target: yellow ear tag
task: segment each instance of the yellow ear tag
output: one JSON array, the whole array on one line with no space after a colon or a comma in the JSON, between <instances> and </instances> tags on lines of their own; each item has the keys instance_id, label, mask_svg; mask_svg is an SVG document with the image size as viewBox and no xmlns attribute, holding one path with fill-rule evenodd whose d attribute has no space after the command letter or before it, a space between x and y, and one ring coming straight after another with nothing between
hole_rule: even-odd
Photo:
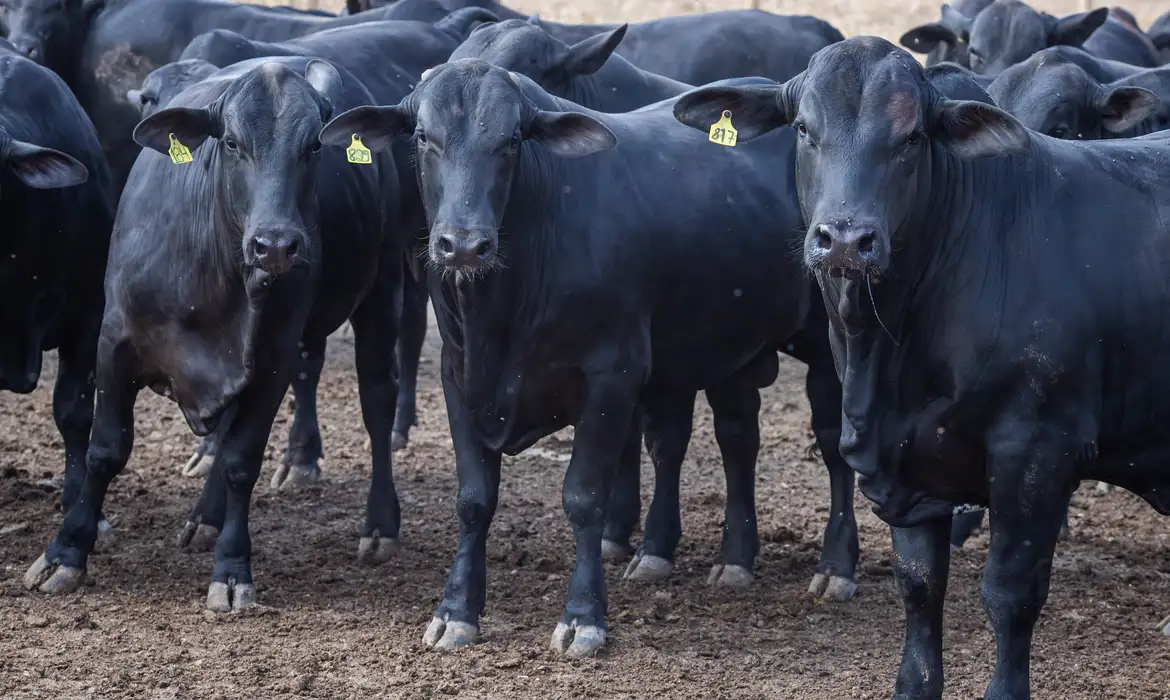
<instances>
[{"instance_id":1,"label":"yellow ear tag","mask_svg":"<svg viewBox=\"0 0 1170 700\"><path fill-rule=\"evenodd\" d=\"M192 162L193 158L190 150L179 142L172 132L169 136L170 147L169 154L174 164L183 164Z\"/></svg>"},{"instance_id":2,"label":"yellow ear tag","mask_svg":"<svg viewBox=\"0 0 1170 700\"><path fill-rule=\"evenodd\" d=\"M733 126L731 120L731 112L727 110L722 112L721 119L710 127L709 136L709 141L713 143L730 147L734 147L737 142L738 132Z\"/></svg>"},{"instance_id":3,"label":"yellow ear tag","mask_svg":"<svg viewBox=\"0 0 1170 700\"><path fill-rule=\"evenodd\" d=\"M372 163L372 156L371 152L362 142L359 134L353 134L350 147L347 150L347 158L350 163L359 164L368 164Z\"/></svg>"}]
</instances>

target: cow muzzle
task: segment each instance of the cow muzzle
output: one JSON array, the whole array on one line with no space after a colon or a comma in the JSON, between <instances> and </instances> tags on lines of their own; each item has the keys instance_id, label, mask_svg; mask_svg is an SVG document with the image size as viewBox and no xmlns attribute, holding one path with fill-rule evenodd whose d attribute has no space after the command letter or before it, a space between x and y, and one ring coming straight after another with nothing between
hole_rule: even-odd
<instances>
[{"instance_id":1,"label":"cow muzzle","mask_svg":"<svg viewBox=\"0 0 1170 700\"><path fill-rule=\"evenodd\" d=\"M266 229L255 232L249 239L245 247L245 258L248 265L274 275L281 275L287 273L297 264L303 260L307 244L305 237L300 231L285 229Z\"/></svg>"},{"instance_id":2,"label":"cow muzzle","mask_svg":"<svg viewBox=\"0 0 1170 700\"><path fill-rule=\"evenodd\" d=\"M432 261L448 270L472 272L490 265L496 253L497 247L497 237L495 232L490 230L452 227L445 227L433 231L430 250Z\"/></svg>"},{"instance_id":3,"label":"cow muzzle","mask_svg":"<svg viewBox=\"0 0 1170 700\"><path fill-rule=\"evenodd\" d=\"M846 277L850 279L858 279L873 272L882 272L888 264L888 244L885 237L877 227L851 224L820 223L813 226L807 235L805 249L806 264L810 269L827 272L833 277Z\"/></svg>"},{"instance_id":4,"label":"cow muzzle","mask_svg":"<svg viewBox=\"0 0 1170 700\"><path fill-rule=\"evenodd\" d=\"M44 50L41 42L31 37L11 37L9 40L18 53L38 63L43 63L44 57Z\"/></svg>"}]
</instances>

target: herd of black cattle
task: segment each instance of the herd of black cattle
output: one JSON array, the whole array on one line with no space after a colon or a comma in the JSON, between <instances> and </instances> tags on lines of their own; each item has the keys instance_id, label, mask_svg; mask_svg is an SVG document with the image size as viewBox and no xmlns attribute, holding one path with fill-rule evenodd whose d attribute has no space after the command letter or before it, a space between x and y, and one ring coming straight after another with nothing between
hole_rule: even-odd
<instances>
[{"instance_id":1,"label":"herd of black cattle","mask_svg":"<svg viewBox=\"0 0 1170 700\"><path fill-rule=\"evenodd\" d=\"M59 352L53 411L66 448L63 524L24 582L46 593L69 593L84 583L89 553L113 541L102 500L132 451L135 396L144 385L175 401L201 444L184 473L207 478L179 544L216 552L206 606L222 612L254 603L248 512L273 420L291 383L297 404L277 487L316 480L323 451L314 401L328 335L349 320L373 472L358 557L375 564L393 557L401 524L390 460L415 423L415 381L430 299L442 337L441 372L458 478L459 546L425 642L443 649L474 643L486 596L486 536L497 504L501 459L570 424L576 429L562 500L575 537L576 564L552 645L571 656L592 654L605 644L607 598L602 558L631 559L624 577L648 582L669 576L681 533L679 482L698 390L707 392L727 479L722 549L709 579L716 585L748 586L759 549L754 494L761 389L777 379L779 351L805 362L814 434L830 476L831 509L810 593L839 602L852 597L858 552L852 474L893 534L895 576L905 601L906 635L895 698L942 697L942 616L950 554L992 512L983 597L998 648L988 699L1029 698L1029 652L1071 495L1083 479L1120 485L1170 514L1170 318L1170 131L1169 15L1144 32L1127 11L1099 9L1057 19L1015 0L964 0L901 39L927 63L876 37L848 38L815 18L736 10L619 25L565 25L525 16L490 0L351 1L342 15L205 0L0 0L6 42L0 49L0 207L8 219L0 245L0 388L27 394L37 386L44 349ZM639 468L643 441L654 463L655 485L640 547L629 544L641 514Z\"/></svg>"}]
</instances>

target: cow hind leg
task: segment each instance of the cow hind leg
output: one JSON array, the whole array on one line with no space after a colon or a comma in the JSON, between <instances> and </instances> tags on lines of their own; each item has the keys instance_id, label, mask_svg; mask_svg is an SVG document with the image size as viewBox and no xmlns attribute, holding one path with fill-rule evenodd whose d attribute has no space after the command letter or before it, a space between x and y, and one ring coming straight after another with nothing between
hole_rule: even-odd
<instances>
[{"instance_id":1,"label":"cow hind leg","mask_svg":"<svg viewBox=\"0 0 1170 700\"><path fill-rule=\"evenodd\" d=\"M392 437L398 393L394 351L397 333L397 320L388 278L383 274L377 286L356 310L351 320L355 336L355 359L363 419L371 444L372 473L367 500L367 511L359 542L358 558L362 563L378 564L389 560L397 550L400 526L400 506L394 483L391 457Z\"/></svg>"},{"instance_id":2,"label":"cow hind leg","mask_svg":"<svg viewBox=\"0 0 1170 700\"><path fill-rule=\"evenodd\" d=\"M327 339L322 337L304 337L300 345L296 371L291 382L294 399L294 415L283 460L271 479L270 488L284 490L319 481L322 476L321 462L323 451L317 412L317 390L325 359Z\"/></svg>"},{"instance_id":3,"label":"cow hind leg","mask_svg":"<svg viewBox=\"0 0 1170 700\"><path fill-rule=\"evenodd\" d=\"M754 579L755 562L759 552L759 540L755 498L756 463L760 445L759 422L760 397L758 389L751 385L734 381L705 391L713 412L716 439L722 455L727 487L722 543L720 555L709 576L709 583L734 588L747 588Z\"/></svg>"},{"instance_id":4,"label":"cow hind leg","mask_svg":"<svg viewBox=\"0 0 1170 700\"><path fill-rule=\"evenodd\" d=\"M668 578L673 569L674 556L682 534L680 495L681 468L692 432L695 392L647 395L643 397L645 444L654 466L655 474L654 494L647 514L642 544L624 573L625 580L644 582L660 581Z\"/></svg>"},{"instance_id":5,"label":"cow hind leg","mask_svg":"<svg viewBox=\"0 0 1170 700\"><path fill-rule=\"evenodd\" d=\"M639 407L635 412L613 483L607 513L607 518L602 543L603 558L612 561L625 561L633 552L630 540L640 518L641 500L640 488L642 437L642 411Z\"/></svg>"},{"instance_id":6,"label":"cow hind leg","mask_svg":"<svg viewBox=\"0 0 1170 700\"><path fill-rule=\"evenodd\" d=\"M405 448L409 441L409 434L412 427L418 425L417 406L417 379L421 354L427 330L427 307L428 299L425 279L415 279L411 272L405 271L402 285L399 333L397 340L398 372L398 390L391 447L395 451Z\"/></svg>"},{"instance_id":7,"label":"cow hind leg","mask_svg":"<svg viewBox=\"0 0 1170 700\"><path fill-rule=\"evenodd\" d=\"M844 602L851 599L856 591L855 572L859 556L859 541L853 503L854 473L839 452L841 389L832 365L824 363L811 363L806 379L806 389L811 408L813 429L821 456L828 470L830 485L830 511L824 534L822 551L809 590L811 596L837 602Z\"/></svg>"},{"instance_id":8,"label":"cow hind leg","mask_svg":"<svg viewBox=\"0 0 1170 700\"><path fill-rule=\"evenodd\" d=\"M127 463L133 446L134 420L133 411L137 393L134 377L132 352L128 344L108 343L105 357L99 358L100 371L96 379L97 398L91 435L85 458L85 473L74 498L70 493L71 503L56 536L45 551L27 571L24 577L25 587L46 593L59 594L72 592L84 583L88 560L98 539L104 498L110 483Z\"/></svg>"},{"instance_id":9,"label":"cow hind leg","mask_svg":"<svg viewBox=\"0 0 1170 700\"><path fill-rule=\"evenodd\" d=\"M206 478L210 473L215 457L217 442L217 433L213 432L203 438L193 454L180 468L180 473L184 476L190 478Z\"/></svg>"},{"instance_id":10,"label":"cow hind leg","mask_svg":"<svg viewBox=\"0 0 1170 700\"><path fill-rule=\"evenodd\" d=\"M891 528L893 544L895 581L903 600L906 615L903 653L895 684L894 700L941 700L944 686L942 651L943 615L949 572L950 556L949 537L952 518L940 518L909 528Z\"/></svg>"},{"instance_id":11,"label":"cow hind leg","mask_svg":"<svg viewBox=\"0 0 1170 700\"><path fill-rule=\"evenodd\" d=\"M204 486L200 496L178 534L177 542L178 548L196 552L212 551L224 524L226 513L227 488L221 468L223 464L217 459L218 447L237 413L237 404L229 404L214 432L207 437L215 447L212 453L209 469L204 479Z\"/></svg>"}]
</instances>

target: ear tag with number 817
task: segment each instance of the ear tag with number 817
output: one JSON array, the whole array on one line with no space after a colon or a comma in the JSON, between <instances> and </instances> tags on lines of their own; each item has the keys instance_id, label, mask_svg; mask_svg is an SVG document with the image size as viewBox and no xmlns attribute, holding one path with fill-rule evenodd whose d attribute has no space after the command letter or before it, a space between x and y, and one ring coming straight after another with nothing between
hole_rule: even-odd
<instances>
[{"instance_id":1,"label":"ear tag with number 817","mask_svg":"<svg viewBox=\"0 0 1170 700\"><path fill-rule=\"evenodd\" d=\"M713 143L730 147L734 147L737 142L738 132L733 126L731 120L731 112L727 110L722 112L721 119L710 127L709 136L709 141Z\"/></svg>"},{"instance_id":2,"label":"ear tag with number 817","mask_svg":"<svg viewBox=\"0 0 1170 700\"><path fill-rule=\"evenodd\" d=\"M347 159L350 163L359 164L368 164L372 163L372 156L371 152L362 142L359 134L353 134L351 138L351 144L347 151Z\"/></svg>"}]
</instances>

